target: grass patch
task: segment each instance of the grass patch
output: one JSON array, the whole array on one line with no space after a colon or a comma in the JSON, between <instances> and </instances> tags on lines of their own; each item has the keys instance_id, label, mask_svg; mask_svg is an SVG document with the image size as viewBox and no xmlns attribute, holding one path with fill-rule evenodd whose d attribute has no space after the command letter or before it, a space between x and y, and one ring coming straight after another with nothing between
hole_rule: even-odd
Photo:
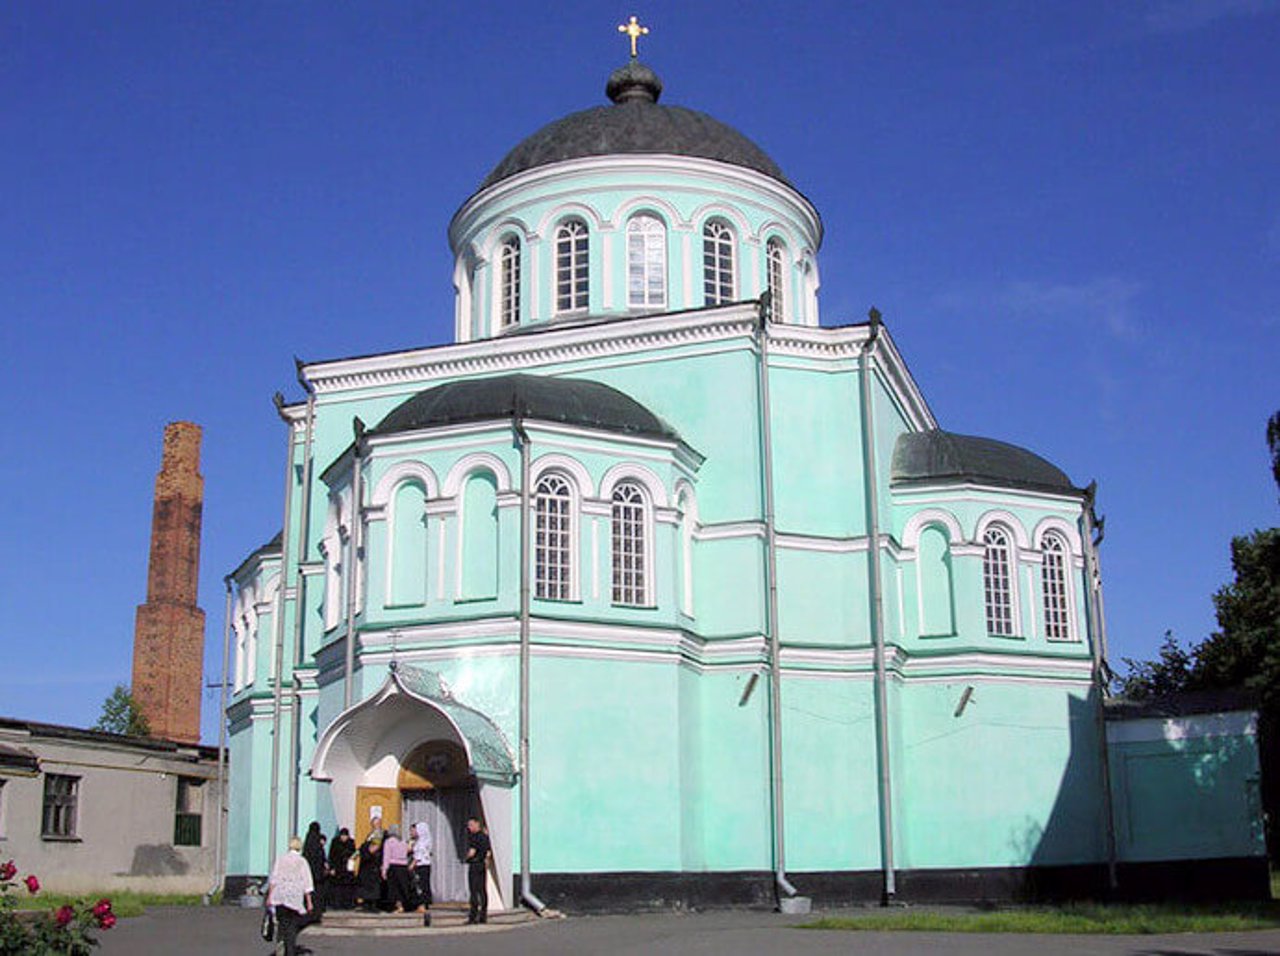
<instances>
[{"instance_id":1,"label":"grass patch","mask_svg":"<svg viewBox=\"0 0 1280 956\"><path fill-rule=\"evenodd\" d=\"M17 899L19 911L53 911L64 905L87 902L92 905L102 898L110 899L113 911L119 919L141 915L147 907L162 906L198 906L202 901L201 895L147 893L134 891L104 891L99 893L70 895L46 893L42 892L34 896L26 896Z\"/></svg>"},{"instance_id":2,"label":"grass patch","mask_svg":"<svg viewBox=\"0 0 1280 956\"><path fill-rule=\"evenodd\" d=\"M1280 907L1272 903L1261 902L1206 906L1077 904L1058 907L1032 907L980 912L894 911L847 917L828 917L800 925L802 929L857 931L900 931L966 933L1094 934L1138 935L1243 931L1280 928Z\"/></svg>"}]
</instances>

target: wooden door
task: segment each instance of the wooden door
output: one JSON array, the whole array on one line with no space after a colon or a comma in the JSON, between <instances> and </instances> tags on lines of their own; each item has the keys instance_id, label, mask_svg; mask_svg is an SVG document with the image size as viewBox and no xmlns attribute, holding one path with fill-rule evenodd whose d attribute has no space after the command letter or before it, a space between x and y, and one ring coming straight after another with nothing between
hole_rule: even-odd
<instances>
[{"instance_id":1,"label":"wooden door","mask_svg":"<svg viewBox=\"0 0 1280 956\"><path fill-rule=\"evenodd\" d=\"M364 842L371 830L371 815L377 808L381 808L382 824L383 828L393 824L398 826L401 821L401 798L399 789L357 786L355 824L353 835L357 846Z\"/></svg>"}]
</instances>

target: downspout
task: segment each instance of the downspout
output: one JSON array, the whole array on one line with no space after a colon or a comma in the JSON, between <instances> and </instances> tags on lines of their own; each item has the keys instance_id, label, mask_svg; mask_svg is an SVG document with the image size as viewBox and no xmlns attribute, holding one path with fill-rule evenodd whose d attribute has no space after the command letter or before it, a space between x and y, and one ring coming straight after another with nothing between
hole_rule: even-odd
<instances>
[{"instance_id":1,"label":"downspout","mask_svg":"<svg viewBox=\"0 0 1280 956\"><path fill-rule=\"evenodd\" d=\"M227 675L229 666L232 602L232 580L229 574L224 579L226 594L225 601L223 647L220 692L218 749L218 799L215 818L214 882L203 898L204 905L209 905L214 895L223 889L224 880L223 871L224 852L223 845L223 819L226 808L225 784L226 780L225 766L227 691Z\"/></svg>"},{"instance_id":2,"label":"downspout","mask_svg":"<svg viewBox=\"0 0 1280 956\"><path fill-rule=\"evenodd\" d=\"M280 731L283 695L285 561L287 554L287 542L291 516L292 492L295 445L293 423L284 412L284 397L278 391L273 398L278 413L286 425L288 436L288 452L286 456L282 534L281 565L273 625L275 634L274 661L275 684L273 701L269 835L268 860L273 864L278 848L278 803L280 776Z\"/></svg>"},{"instance_id":3,"label":"downspout","mask_svg":"<svg viewBox=\"0 0 1280 956\"><path fill-rule=\"evenodd\" d=\"M362 521L361 508L361 455L365 425L358 416L352 419L354 436L351 485L352 491L352 501L346 562L347 590L347 600L344 684L344 711L353 705L354 686L355 644L356 640L355 627L357 596L357 584L356 567L361 545L360 534Z\"/></svg>"},{"instance_id":4,"label":"downspout","mask_svg":"<svg viewBox=\"0 0 1280 956\"><path fill-rule=\"evenodd\" d=\"M864 483L867 505L870 604L875 673L875 713L881 836L881 850L883 883L881 904L886 906L892 903L897 893L894 856L892 787L888 725L887 675L880 559L879 505L871 380L871 355L882 327L880 312L873 307L869 312L870 332L863 346L860 357L861 421L864 450Z\"/></svg>"},{"instance_id":5,"label":"downspout","mask_svg":"<svg viewBox=\"0 0 1280 956\"><path fill-rule=\"evenodd\" d=\"M768 324L771 320L771 297L767 290L759 299L756 331L758 378L758 401L762 464L765 536L766 612L769 648L770 684L770 766L774 846L774 881L781 897L797 897L798 891L787 878L785 863L785 826L781 715L781 677L779 623L777 594L776 535L772 462L771 423L767 367L768 363Z\"/></svg>"},{"instance_id":6,"label":"downspout","mask_svg":"<svg viewBox=\"0 0 1280 956\"><path fill-rule=\"evenodd\" d=\"M530 675L531 653L530 626L530 567L531 561L530 520L530 486L531 464L530 440L523 424L522 409L518 408L511 422L521 455L520 505L519 650L519 786L520 858L520 901L541 915L548 907L533 893L531 881L530 845L530 811L531 795L529 775Z\"/></svg>"},{"instance_id":7,"label":"downspout","mask_svg":"<svg viewBox=\"0 0 1280 956\"><path fill-rule=\"evenodd\" d=\"M1082 547L1085 563L1086 606L1092 647L1094 692L1096 700L1095 718L1097 729L1101 768L1103 808L1105 820L1108 886L1112 892L1118 889L1117 846L1114 810L1113 787L1111 776L1105 714L1105 702L1107 686L1107 668L1105 644L1105 634L1100 602L1101 579L1097 559L1097 549L1103 538L1101 526L1094 518L1094 503L1096 492L1096 483L1091 482L1086 491L1082 511Z\"/></svg>"},{"instance_id":8,"label":"downspout","mask_svg":"<svg viewBox=\"0 0 1280 956\"><path fill-rule=\"evenodd\" d=\"M303 458L302 494L300 507L299 540L294 579L294 669L303 663L303 650L305 606L305 576L302 569L307 557L309 542L313 435L314 431L315 397L314 390L304 374L301 361L295 359L298 381L308 393ZM298 834L299 792L298 756L301 742L301 699L295 688L292 704L292 722L288 765L290 769L289 806L290 834Z\"/></svg>"}]
</instances>

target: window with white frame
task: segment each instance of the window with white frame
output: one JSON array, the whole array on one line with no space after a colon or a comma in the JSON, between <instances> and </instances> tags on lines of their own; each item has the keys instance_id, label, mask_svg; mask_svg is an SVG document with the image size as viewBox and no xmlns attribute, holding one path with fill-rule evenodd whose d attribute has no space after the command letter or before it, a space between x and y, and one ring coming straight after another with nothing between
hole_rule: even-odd
<instances>
[{"instance_id":1,"label":"window with white frame","mask_svg":"<svg viewBox=\"0 0 1280 956\"><path fill-rule=\"evenodd\" d=\"M534 507L535 533L535 594L537 598L553 600L572 600L573 542L573 493L568 481L560 475L552 474L541 478L536 485Z\"/></svg>"},{"instance_id":2,"label":"window with white frame","mask_svg":"<svg viewBox=\"0 0 1280 956\"><path fill-rule=\"evenodd\" d=\"M1067 546L1060 535L1050 532L1045 535L1042 541L1043 564L1041 573L1045 634L1049 640L1070 640L1071 633L1066 580Z\"/></svg>"},{"instance_id":3,"label":"window with white frame","mask_svg":"<svg viewBox=\"0 0 1280 956\"><path fill-rule=\"evenodd\" d=\"M652 215L641 214L630 218L627 228L628 305L633 308L661 308L666 306L666 230L661 220Z\"/></svg>"},{"instance_id":4,"label":"window with white frame","mask_svg":"<svg viewBox=\"0 0 1280 956\"><path fill-rule=\"evenodd\" d=\"M735 244L733 230L721 220L710 220L703 230L704 249L704 292L705 304L709 306L733 302L735 295Z\"/></svg>"},{"instance_id":5,"label":"window with white frame","mask_svg":"<svg viewBox=\"0 0 1280 956\"><path fill-rule=\"evenodd\" d=\"M560 313L587 310L589 302L588 256L588 231L585 223L577 219L571 219L561 224L556 231L556 311Z\"/></svg>"},{"instance_id":6,"label":"window with white frame","mask_svg":"<svg viewBox=\"0 0 1280 956\"><path fill-rule=\"evenodd\" d=\"M46 774L44 781L43 809L41 833L42 837L50 839L72 839L77 836L78 794L79 777L56 774Z\"/></svg>"},{"instance_id":7,"label":"window with white frame","mask_svg":"<svg viewBox=\"0 0 1280 956\"><path fill-rule=\"evenodd\" d=\"M613 491L611 504L612 526L612 600L614 604L640 606L651 604L649 596L648 551L647 542L648 510L645 495L635 482L622 482Z\"/></svg>"},{"instance_id":8,"label":"window with white frame","mask_svg":"<svg viewBox=\"0 0 1280 956\"><path fill-rule=\"evenodd\" d=\"M520 321L521 249L519 239L512 234L503 239L499 252L499 327L505 329L518 325Z\"/></svg>"},{"instance_id":9,"label":"window with white frame","mask_svg":"<svg viewBox=\"0 0 1280 956\"><path fill-rule=\"evenodd\" d=\"M994 526L987 529L983 536L984 553L983 570L985 613L988 634L998 636L1010 636L1014 634L1011 558L1010 537L1002 527Z\"/></svg>"},{"instance_id":10,"label":"window with white frame","mask_svg":"<svg viewBox=\"0 0 1280 956\"><path fill-rule=\"evenodd\" d=\"M771 238L766 245L767 267L767 279L770 302L771 320L777 322L784 321L786 302L784 290L785 262L785 247L779 239Z\"/></svg>"}]
</instances>

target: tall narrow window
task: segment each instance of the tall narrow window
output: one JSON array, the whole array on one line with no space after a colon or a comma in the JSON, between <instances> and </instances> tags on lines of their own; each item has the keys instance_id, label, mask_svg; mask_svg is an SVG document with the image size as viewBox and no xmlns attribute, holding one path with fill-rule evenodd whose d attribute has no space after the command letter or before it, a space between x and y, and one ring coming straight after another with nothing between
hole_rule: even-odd
<instances>
[{"instance_id":1,"label":"tall narrow window","mask_svg":"<svg viewBox=\"0 0 1280 956\"><path fill-rule=\"evenodd\" d=\"M67 839L77 837L78 791L79 777L54 774L46 774L44 784L43 812L41 835L46 838L57 839Z\"/></svg>"},{"instance_id":2,"label":"tall narrow window","mask_svg":"<svg viewBox=\"0 0 1280 956\"><path fill-rule=\"evenodd\" d=\"M580 220L575 219L564 222L556 231L556 311L560 313L587 310L589 301L588 258L588 233L586 225Z\"/></svg>"},{"instance_id":3,"label":"tall narrow window","mask_svg":"<svg viewBox=\"0 0 1280 956\"><path fill-rule=\"evenodd\" d=\"M666 240L664 224L652 215L636 215L627 224L628 274L628 306L635 308L661 308L666 306Z\"/></svg>"},{"instance_id":4,"label":"tall narrow window","mask_svg":"<svg viewBox=\"0 0 1280 956\"><path fill-rule=\"evenodd\" d=\"M647 564L647 509L644 494L634 482L624 482L617 486L612 496L612 599L615 604L639 606L649 604Z\"/></svg>"},{"instance_id":5,"label":"tall narrow window","mask_svg":"<svg viewBox=\"0 0 1280 956\"><path fill-rule=\"evenodd\" d=\"M785 262L785 248L780 240L773 238L767 242L767 276L771 316L772 321L780 322L785 320L786 299L784 290Z\"/></svg>"},{"instance_id":6,"label":"tall narrow window","mask_svg":"<svg viewBox=\"0 0 1280 956\"><path fill-rule=\"evenodd\" d=\"M989 634L999 636L1010 636L1014 635L1010 550L1009 535L1000 527L990 527L983 536L984 551L983 578L987 630Z\"/></svg>"},{"instance_id":7,"label":"tall narrow window","mask_svg":"<svg viewBox=\"0 0 1280 956\"><path fill-rule=\"evenodd\" d=\"M518 325L520 320L521 249L519 239L515 236L508 236L502 241L499 257L499 313L500 328L505 329Z\"/></svg>"},{"instance_id":8,"label":"tall narrow window","mask_svg":"<svg viewBox=\"0 0 1280 956\"><path fill-rule=\"evenodd\" d=\"M175 846L202 846L202 836L203 780L199 778L177 777L174 837L173 842Z\"/></svg>"},{"instance_id":9,"label":"tall narrow window","mask_svg":"<svg viewBox=\"0 0 1280 956\"><path fill-rule=\"evenodd\" d=\"M1043 561L1042 570L1042 590L1044 614L1045 636L1051 640L1067 640L1071 637L1066 585L1066 548L1062 538L1055 534L1045 534L1042 544Z\"/></svg>"},{"instance_id":10,"label":"tall narrow window","mask_svg":"<svg viewBox=\"0 0 1280 956\"><path fill-rule=\"evenodd\" d=\"M704 292L705 304L709 306L732 302L735 295L735 274L734 234L728 225L718 220L712 220L704 227Z\"/></svg>"},{"instance_id":11,"label":"tall narrow window","mask_svg":"<svg viewBox=\"0 0 1280 956\"><path fill-rule=\"evenodd\" d=\"M535 490L535 594L538 598L554 600L570 600L572 596L573 520L573 496L568 481L557 475L548 475L539 480Z\"/></svg>"}]
</instances>

